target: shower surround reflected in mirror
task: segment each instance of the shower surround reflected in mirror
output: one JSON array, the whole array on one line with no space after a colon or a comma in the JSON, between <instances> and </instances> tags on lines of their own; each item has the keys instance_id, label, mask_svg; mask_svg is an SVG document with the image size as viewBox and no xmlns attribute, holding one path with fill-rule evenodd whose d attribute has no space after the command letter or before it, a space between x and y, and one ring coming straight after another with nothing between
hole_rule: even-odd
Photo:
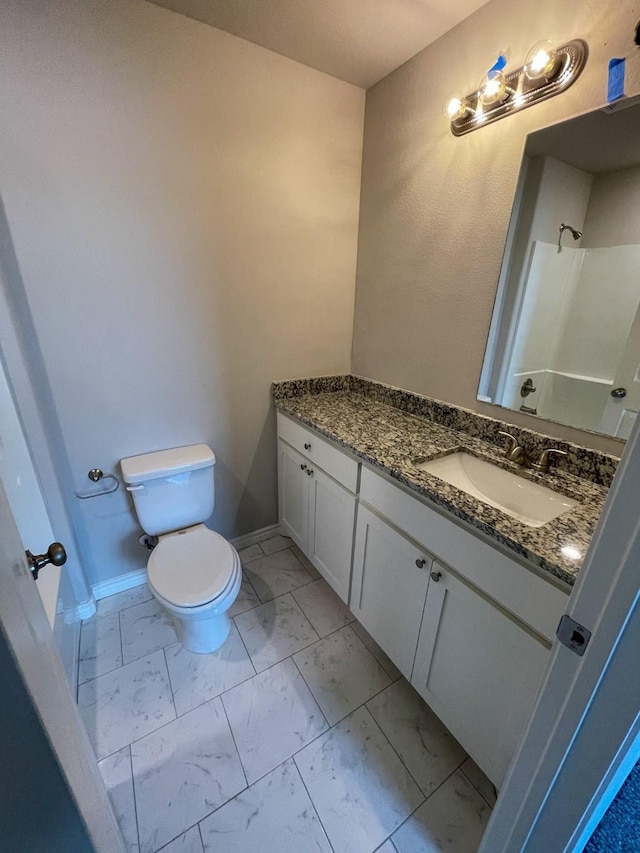
<instances>
[{"instance_id":1,"label":"shower surround reflected in mirror","mask_svg":"<svg viewBox=\"0 0 640 853\"><path fill-rule=\"evenodd\" d=\"M480 400L586 430L627 439L640 406L640 144L640 106L624 102L537 132L527 138L505 250L478 396Z\"/></svg>"}]
</instances>

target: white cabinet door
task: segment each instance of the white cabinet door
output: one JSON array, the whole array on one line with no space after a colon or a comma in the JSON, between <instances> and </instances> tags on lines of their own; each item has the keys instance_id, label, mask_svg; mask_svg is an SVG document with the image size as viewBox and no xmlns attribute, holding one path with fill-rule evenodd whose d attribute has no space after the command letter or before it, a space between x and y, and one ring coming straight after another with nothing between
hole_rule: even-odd
<instances>
[{"instance_id":1,"label":"white cabinet door","mask_svg":"<svg viewBox=\"0 0 640 853\"><path fill-rule=\"evenodd\" d=\"M351 610L406 677L410 679L420 629L429 577L430 559L412 543L366 508L360 504L357 521L351 603Z\"/></svg>"},{"instance_id":2,"label":"white cabinet door","mask_svg":"<svg viewBox=\"0 0 640 853\"><path fill-rule=\"evenodd\" d=\"M308 535L309 479L307 472L308 463L306 459L281 440L278 440L279 512L280 524L284 532L290 536L303 551L307 552Z\"/></svg>"},{"instance_id":3,"label":"white cabinet door","mask_svg":"<svg viewBox=\"0 0 640 853\"><path fill-rule=\"evenodd\" d=\"M319 571L346 604L349 600L350 577L356 500L354 496L319 469L310 467L309 533L307 555Z\"/></svg>"},{"instance_id":4,"label":"white cabinet door","mask_svg":"<svg viewBox=\"0 0 640 853\"><path fill-rule=\"evenodd\" d=\"M412 680L412 684L497 787L501 785L527 722L549 653L548 647L443 566L434 561L432 571L440 574L439 582L430 581Z\"/></svg>"}]
</instances>

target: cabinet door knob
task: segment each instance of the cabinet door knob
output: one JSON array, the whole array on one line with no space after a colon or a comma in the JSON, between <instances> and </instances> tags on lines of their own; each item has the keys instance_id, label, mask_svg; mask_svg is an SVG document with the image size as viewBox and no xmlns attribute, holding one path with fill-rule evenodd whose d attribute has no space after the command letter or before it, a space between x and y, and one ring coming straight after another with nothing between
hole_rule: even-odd
<instances>
[{"instance_id":1,"label":"cabinet door knob","mask_svg":"<svg viewBox=\"0 0 640 853\"><path fill-rule=\"evenodd\" d=\"M439 582L441 578L442 574L440 571L432 571L430 575L431 579L435 582Z\"/></svg>"},{"instance_id":2,"label":"cabinet door knob","mask_svg":"<svg viewBox=\"0 0 640 853\"><path fill-rule=\"evenodd\" d=\"M309 443L305 443L304 445L304 449L306 450L310 450L311 448L311 444Z\"/></svg>"},{"instance_id":3,"label":"cabinet door knob","mask_svg":"<svg viewBox=\"0 0 640 853\"><path fill-rule=\"evenodd\" d=\"M415 561L416 568L417 567L421 569L425 566L427 560L419 558Z\"/></svg>"},{"instance_id":4,"label":"cabinet door knob","mask_svg":"<svg viewBox=\"0 0 640 853\"><path fill-rule=\"evenodd\" d=\"M313 469L307 469L307 472L306 472L308 476L312 476L314 472L313 473Z\"/></svg>"},{"instance_id":5,"label":"cabinet door knob","mask_svg":"<svg viewBox=\"0 0 640 853\"><path fill-rule=\"evenodd\" d=\"M307 465L305 463L301 463L300 466L301 470L303 471L307 469Z\"/></svg>"}]
</instances>

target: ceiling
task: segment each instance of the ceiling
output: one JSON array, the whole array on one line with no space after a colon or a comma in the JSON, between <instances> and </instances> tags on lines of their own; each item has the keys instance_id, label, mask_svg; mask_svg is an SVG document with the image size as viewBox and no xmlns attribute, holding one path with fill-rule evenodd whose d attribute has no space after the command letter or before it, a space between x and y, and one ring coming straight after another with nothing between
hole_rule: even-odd
<instances>
[{"instance_id":1,"label":"ceiling","mask_svg":"<svg viewBox=\"0 0 640 853\"><path fill-rule=\"evenodd\" d=\"M528 137L525 152L529 156L549 155L585 171L595 174L630 168L640 164L640 153L638 143L640 136L640 98L621 102L613 107L598 110L535 132Z\"/></svg>"},{"instance_id":2,"label":"ceiling","mask_svg":"<svg viewBox=\"0 0 640 853\"><path fill-rule=\"evenodd\" d=\"M264 47L289 58L366 89L374 84L483 5L488 0L152 0L155 4L185 15Z\"/></svg>"}]
</instances>

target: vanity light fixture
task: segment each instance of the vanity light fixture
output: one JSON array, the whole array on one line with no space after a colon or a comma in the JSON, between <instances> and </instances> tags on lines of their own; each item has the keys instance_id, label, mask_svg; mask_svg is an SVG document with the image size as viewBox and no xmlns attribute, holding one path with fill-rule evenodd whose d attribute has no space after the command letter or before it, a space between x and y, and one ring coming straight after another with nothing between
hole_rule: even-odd
<instances>
[{"instance_id":1,"label":"vanity light fixture","mask_svg":"<svg viewBox=\"0 0 640 853\"><path fill-rule=\"evenodd\" d=\"M512 113L558 94L571 86L583 71L588 55L588 47L585 41L577 39L555 48L550 41L538 41L529 51L522 66L506 73L495 66L483 77L478 90L464 97L451 97L447 102L445 110L450 120L452 135L461 136L481 126L498 120Z\"/></svg>"}]
</instances>

